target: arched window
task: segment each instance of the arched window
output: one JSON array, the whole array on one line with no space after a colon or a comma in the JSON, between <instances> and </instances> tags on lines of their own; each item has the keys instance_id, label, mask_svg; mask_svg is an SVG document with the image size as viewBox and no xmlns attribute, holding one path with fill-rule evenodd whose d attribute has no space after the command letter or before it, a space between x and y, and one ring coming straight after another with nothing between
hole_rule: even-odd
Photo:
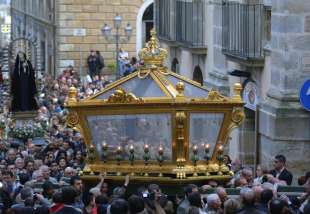
<instances>
[{"instance_id":1,"label":"arched window","mask_svg":"<svg viewBox=\"0 0 310 214\"><path fill-rule=\"evenodd\" d=\"M203 77L202 72L199 66L196 66L194 70L193 76L193 80L201 84L202 86L203 84Z\"/></svg>"},{"instance_id":2,"label":"arched window","mask_svg":"<svg viewBox=\"0 0 310 214\"><path fill-rule=\"evenodd\" d=\"M174 58L171 65L171 71L176 72L174 73L179 73L179 62L177 58Z\"/></svg>"},{"instance_id":3,"label":"arched window","mask_svg":"<svg viewBox=\"0 0 310 214\"><path fill-rule=\"evenodd\" d=\"M151 34L150 36L150 31L153 29L154 25L153 21L154 13L153 7L154 9L154 3L148 6L148 7L145 11L143 15L142 21L143 23L144 35L144 44L148 42L150 40Z\"/></svg>"}]
</instances>

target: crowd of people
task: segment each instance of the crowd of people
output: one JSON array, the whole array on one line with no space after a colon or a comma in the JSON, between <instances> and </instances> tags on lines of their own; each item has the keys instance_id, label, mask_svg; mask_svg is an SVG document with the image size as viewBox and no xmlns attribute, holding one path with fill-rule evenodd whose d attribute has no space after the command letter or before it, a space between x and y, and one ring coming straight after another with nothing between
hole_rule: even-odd
<instances>
[{"instance_id":1,"label":"crowd of people","mask_svg":"<svg viewBox=\"0 0 310 214\"><path fill-rule=\"evenodd\" d=\"M118 61L118 65L119 67L115 69L121 77L126 76L135 71L136 71L141 64L142 63L138 61L136 57L129 58L129 56L128 52L127 52L121 48L120 48L119 52ZM91 50L89 55L87 59L88 71L88 79L93 79L97 76L101 75L103 70L105 67L104 59L100 52L98 51Z\"/></svg>"},{"instance_id":2,"label":"crowd of people","mask_svg":"<svg viewBox=\"0 0 310 214\"><path fill-rule=\"evenodd\" d=\"M127 52L121 48L119 54L118 61L119 59L119 72L121 76L126 76L135 71L138 69L142 62L138 62L137 58L136 57L132 57L129 61L129 56L128 52Z\"/></svg>"},{"instance_id":3,"label":"crowd of people","mask_svg":"<svg viewBox=\"0 0 310 214\"><path fill-rule=\"evenodd\" d=\"M105 172L100 177L100 181L96 186L86 189L79 174L85 165L86 150L81 133L66 127L66 117L68 113L65 107L70 86L75 86L78 90L78 98L82 99L99 91L110 82L97 71L90 71L91 80L81 78L71 66L55 79L46 73L41 80L38 89L38 100L39 108L36 120L45 121L48 126L45 136L46 144L37 144L30 138L21 144L15 143L13 139L9 137L0 141L0 213L17 214L35 213L76 214L139 214L170 214L174 213L181 214L219 214L223 213L254 214L268 213L273 214L299 213L310 214L310 172L299 179L300 185L304 185L306 191L302 194L294 197L278 194L277 190L278 186L292 185L293 175L285 168L286 158L282 155L276 155L274 161L274 169L270 170L263 166L258 166L255 173L251 168L245 168L236 160L231 162L229 156L224 157L227 165L236 173L228 183L219 183L213 180L207 181L205 185L199 187L194 184L184 186L184 197L165 195L165 189L161 189L159 185L152 184L138 188L133 192L129 192L130 178L127 174L123 186L111 188L105 179ZM231 187L240 189L240 195L236 196L228 195L224 187ZM6 100L3 105L2 113L8 118L10 101ZM100 61L100 54L92 52L89 61L93 62ZM209 189L215 189L214 193L209 193ZM131 64L137 65L136 61Z\"/></svg>"}]
</instances>

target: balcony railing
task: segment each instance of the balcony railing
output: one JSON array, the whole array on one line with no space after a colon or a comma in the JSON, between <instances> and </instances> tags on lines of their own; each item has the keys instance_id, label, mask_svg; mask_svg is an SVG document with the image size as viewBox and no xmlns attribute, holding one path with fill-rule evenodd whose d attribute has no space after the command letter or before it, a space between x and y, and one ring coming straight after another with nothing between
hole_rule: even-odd
<instances>
[{"instance_id":1,"label":"balcony railing","mask_svg":"<svg viewBox=\"0 0 310 214\"><path fill-rule=\"evenodd\" d=\"M184 44L189 47L202 48L206 47L205 26L205 21L206 17L205 10L205 2L207 1L201 0L191 1L177 0L176 3L176 38L177 42Z\"/></svg>"},{"instance_id":2,"label":"balcony railing","mask_svg":"<svg viewBox=\"0 0 310 214\"><path fill-rule=\"evenodd\" d=\"M260 4L244 4L236 2L227 2L223 5L222 16L222 23L223 27L222 32L222 50L224 54L243 59L248 60L256 60L263 59L263 48L264 10L264 6Z\"/></svg>"},{"instance_id":3,"label":"balcony railing","mask_svg":"<svg viewBox=\"0 0 310 214\"><path fill-rule=\"evenodd\" d=\"M178 45L190 48L206 48L206 34L205 30L206 10L205 6L207 1L203 0L156 0L156 23L158 35L160 39L172 41L178 43Z\"/></svg>"},{"instance_id":4,"label":"balcony railing","mask_svg":"<svg viewBox=\"0 0 310 214\"><path fill-rule=\"evenodd\" d=\"M166 40L173 41L175 40L175 10L174 8L175 4L174 0L157 0L155 1L156 9L156 23L158 38Z\"/></svg>"}]
</instances>

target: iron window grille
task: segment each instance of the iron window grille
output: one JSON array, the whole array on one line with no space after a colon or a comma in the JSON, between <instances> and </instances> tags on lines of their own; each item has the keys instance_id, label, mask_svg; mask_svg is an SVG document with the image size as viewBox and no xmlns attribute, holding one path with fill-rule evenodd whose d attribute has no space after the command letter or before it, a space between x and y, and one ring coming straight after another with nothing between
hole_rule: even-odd
<instances>
[{"instance_id":1,"label":"iron window grille","mask_svg":"<svg viewBox=\"0 0 310 214\"><path fill-rule=\"evenodd\" d=\"M205 7L206 1L202 0L191 0L193 1L176 0L176 41L188 47L195 48L206 48L205 21L206 15L206 11Z\"/></svg>"},{"instance_id":2,"label":"iron window grille","mask_svg":"<svg viewBox=\"0 0 310 214\"><path fill-rule=\"evenodd\" d=\"M224 54L248 60L256 60L263 59L263 46L264 24L264 6L261 4L244 4L236 2L224 2L222 9L222 50Z\"/></svg>"},{"instance_id":3,"label":"iron window grille","mask_svg":"<svg viewBox=\"0 0 310 214\"><path fill-rule=\"evenodd\" d=\"M158 37L161 39L176 42L181 46L192 48L206 48L206 34L205 30L206 9L206 0L156 0L156 22Z\"/></svg>"},{"instance_id":4,"label":"iron window grille","mask_svg":"<svg viewBox=\"0 0 310 214\"><path fill-rule=\"evenodd\" d=\"M172 0L156 0L155 3L156 9L155 7L156 13L156 14L155 18L158 38L171 41L175 40L175 24L174 20L175 16L174 1Z\"/></svg>"}]
</instances>

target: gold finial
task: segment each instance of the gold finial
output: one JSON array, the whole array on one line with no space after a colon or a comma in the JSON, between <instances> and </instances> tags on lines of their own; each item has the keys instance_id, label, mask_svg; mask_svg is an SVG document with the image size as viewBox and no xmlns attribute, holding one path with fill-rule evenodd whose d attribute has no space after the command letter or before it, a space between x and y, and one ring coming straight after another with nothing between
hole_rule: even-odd
<instances>
[{"instance_id":1,"label":"gold finial","mask_svg":"<svg viewBox=\"0 0 310 214\"><path fill-rule=\"evenodd\" d=\"M176 96L184 96L184 91L185 87L184 83L180 81L181 82L178 82L176 86L176 90L178 91L178 95Z\"/></svg>"},{"instance_id":2,"label":"gold finial","mask_svg":"<svg viewBox=\"0 0 310 214\"><path fill-rule=\"evenodd\" d=\"M242 87L240 83L235 83L234 86L234 95L232 99L235 101L242 101L241 94Z\"/></svg>"},{"instance_id":3,"label":"gold finial","mask_svg":"<svg viewBox=\"0 0 310 214\"><path fill-rule=\"evenodd\" d=\"M68 102L77 102L77 98L76 100L77 96L77 89L76 88L72 86L72 87L69 88L69 98Z\"/></svg>"},{"instance_id":4,"label":"gold finial","mask_svg":"<svg viewBox=\"0 0 310 214\"><path fill-rule=\"evenodd\" d=\"M163 64L168 55L167 50L164 49L159 47L159 43L158 41L156 32L154 28L151 31L151 36L150 40L146 45L146 47L140 50L139 55L139 56L142 61L144 61L144 65L147 67L155 67L155 66L159 67L163 67Z\"/></svg>"}]
</instances>

